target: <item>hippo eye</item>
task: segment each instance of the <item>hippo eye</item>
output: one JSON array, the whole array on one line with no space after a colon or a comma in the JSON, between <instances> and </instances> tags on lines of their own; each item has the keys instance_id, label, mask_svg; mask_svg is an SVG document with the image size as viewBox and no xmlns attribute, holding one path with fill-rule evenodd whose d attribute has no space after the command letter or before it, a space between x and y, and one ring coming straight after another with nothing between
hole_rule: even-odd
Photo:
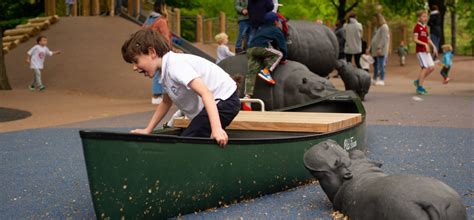
<instances>
[{"instance_id":1,"label":"hippo eye","mask_svg":"<svg viewBox=\"0 0 474 220\"><path fill-rule=\"evenodd\" d=\"M307 82L307 78L303 78L302 81L303 84L306 84Z\"/></svg>"}]
</instances>

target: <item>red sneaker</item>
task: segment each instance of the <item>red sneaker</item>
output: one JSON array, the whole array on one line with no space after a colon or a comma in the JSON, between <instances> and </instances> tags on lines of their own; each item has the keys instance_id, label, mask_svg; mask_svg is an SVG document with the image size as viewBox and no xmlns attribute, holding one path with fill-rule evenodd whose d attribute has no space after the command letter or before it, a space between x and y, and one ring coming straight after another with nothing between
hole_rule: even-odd
<instances>
[{"instance_id":1,"label":"red sneaker","mask_svg":"<svg viewBox=\"0 0 474 220\"><path fill-rule=\"evenodd\" d=\"M443 84L447 84L450 80L449 76L448 78L447 76L445 79L444 77Z\"/></svg>"},{"instance_id":2,"label":"red sneaker","mask_svg":"<svg viewBox=\"0 0 474 220\"><path fill-rule=\"evenodd\" d=\"M284 65L288 63L288 60L284 59L286 60L281 60L279 64Z\"/></svg>"},{"instance_id":3,"label":"red sneaker","mask_svg":"<svg viewBox=\"0 0 474 220\"><path fill-rule=\"evenodd\" d=\"M247 111L252 111L251 104L252 103L246 102L242 102L242 110Z\"/></svg>"}]
</instances>

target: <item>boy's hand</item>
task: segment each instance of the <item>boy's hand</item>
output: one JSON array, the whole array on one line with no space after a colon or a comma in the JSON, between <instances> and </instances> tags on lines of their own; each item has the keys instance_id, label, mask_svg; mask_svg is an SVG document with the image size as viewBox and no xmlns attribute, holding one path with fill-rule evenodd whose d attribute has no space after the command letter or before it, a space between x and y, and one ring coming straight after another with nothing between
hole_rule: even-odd
<instances>
[{"instance_id":1,"label":"boy's hand","mask_svg":"<svg viewBox=\"0 0 474 220\"><path fill-rule=\"evenodd\" d=\"M216 141L220 147L224 148L228 141L228 136L224 129L220 128L219 129L213 130L211 134L211 138L216 140Z\"/></svg>"},{"instance_id":2,"label":"boy's hand","mask_svg":"<svg viewBox=\"0 0 474 220\"><path fill-rule=\"evenodd\" d=\"M141 134L149 134L152 132L147 130L148 129L135 129L129 132L132 132L130 133Z\"/></svg>"},{"instance_id":3,"label":"boy's hand","mask_svg":"<svg viewBox=\"0 0 474 220\"><path fill-rule=\"evenodd\" d=\"M26 63L30 63L30 59L28 57L25 61Z\"/></svg>"},{"instance_id":4,"label":"boy's hand","mask_svg":"<svg viewBox=\"0 0 474 220\"><path fill-rule=\"evenodd\" d=\"M59 51L54 51L53 54L61 54L61 51L57 50Z\"/></svg>"},{"instance_id":5,"label":"boy's hand","mask_svg":"<svg viewBox=\"0 0 474 220\"><path fill-rule=\"evenodd\" d=\"M430 46L427 44L425 44L427 54L428 53L430 53L431 49L430 51Z\"/></svg>"},{"instance_id":6,"label":"boy's hand","mask_svg":"<svg viewBox=\"0 0 474 220\"><path fill-rule=\"evenodd\" d=\"M379 47L376 51L376 52L378 56L382 56L383 54L382 53L382 49L380 48Z\"/></svg>"}]
</instances>

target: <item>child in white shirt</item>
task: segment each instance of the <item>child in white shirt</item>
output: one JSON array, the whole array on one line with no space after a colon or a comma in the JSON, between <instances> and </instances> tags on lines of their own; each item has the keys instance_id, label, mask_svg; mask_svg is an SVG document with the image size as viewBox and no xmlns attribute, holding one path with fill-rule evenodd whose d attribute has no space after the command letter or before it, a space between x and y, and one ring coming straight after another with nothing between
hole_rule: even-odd
<instances>
[{"instance_id":1,"label":"child in white shirt","mask_svg":"<svg viewBox=\"0 0 474 220\"><path fill-rule=\"evenodd\" d=\"M216 42L220 45L217 48L217 56L216 63L218 63L226 58L231 56L235 56L235 54L229 50L228 45L227 47L228 39L228 35L224 33L220 33L216 35L215 38Z\"/></svg>"},{"instance_id":2,"label":"child in white shirt","mask_svg":"<svg viewBox=\"0 0 474 220\"><path fill-rule=\"evenodd\" d=\"M34 91L36 86L38 87L40 91L44 91L45 87L42 83L41 78L41 71L43 68L46 55L51 56L55 54L59 54L61 52L59 51L50 51L48 47L47 46L47 38L44 36L40 36L36 39L37 45L33 46L27 53L27 55L26 62L30 64L30 68L33 70L34 74L33 82L32 83L29 87L30 91Z\"/></svg>"},{"instance_id":3,"label":"child in white shirt","mask_svg":"<svg viewBox=\"0 0 474 220\"><path fill-rule=\"evenodd\" d=\"M364 55L363 53L360 59L360 62L361 68L368 72L369 74L370 67L374 62L374 60L370 53L370 50L366 50Z\"/></svg>"},{"instance_id":4,"label":"child in white shirt","mask_svg":"<svg viewBox=\"0 0 474 220\"><path fill-rule=\"evenodd\" d=\"M122 45L122 55L125 61L132 64L134 70L152 79L155 74L159 73L159 80L164 89L163 101L158 105L147 127L143 129L136 129L131 131L132 133L149 134L168 112L173 103L191 120L189 126L183 131L182 136L203 137L210 137L216 140L220 146L225 146L229 140L224 128L228 126L238 113L240 109L240 101L237 95L237 84L225 71L215 64L203 58L194 55L174 53L164 37L152 29L144 29L136 32Z\"/></svg>"}]
</instances>

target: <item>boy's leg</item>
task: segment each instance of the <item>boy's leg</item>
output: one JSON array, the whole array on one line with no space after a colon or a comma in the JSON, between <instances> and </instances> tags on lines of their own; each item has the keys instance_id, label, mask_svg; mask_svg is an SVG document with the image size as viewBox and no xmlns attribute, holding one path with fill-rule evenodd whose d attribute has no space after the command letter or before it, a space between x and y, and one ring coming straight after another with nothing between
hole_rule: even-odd
<instances>
[{"instance_id":1,"label":"boy's leg","mask_svg":"<svg viewBox=\"0 0 474 220\"><path fill-rule=\"evenodd\" d=\"M239 112L240 108L240 101L238 95L237 97L237 92L233 92L235 93L226 100L222 100L217 103L217 107L222 128L225 129L229 125ZM205 108L192 120L188 126L183 132L180 136L197 137L210 137L212 131L209 120L209 117Z\"/></svg>"},{"instance_id":2,"label":"boy's leg","mask_svg":"<svg viewBox=\"0 0 474 220\"><path fill-rule=\"evenodd\" d=\"M374 82L376 81L378 77L378 73L379 69L378 68L378 64L377 57L373 57L374 59L374 64L373 62L374 69L374 73L373 78Z\"/></svg>"},{"instance_id":3,"label":"boy's leg","mask_svg":"<svg viewBox=\"0 0 474 220\"><path fill-rule=\"evenodd\" d=\"M33 70L35 74L35 81L37 86L39 87L43 87L43 85L41 79L41 70L39 69L33 69Z\"/></svg>"},{"instance_id":4,"label":"boy's leg","mask_svg":"<svg viewBox=\"0 0 474 220\"><path fill-rule=\"evenodd\" d=\"M344 56L345 54L346 62L349 64L353 63L352 62L352 54L346 54L345 52Z\"/></svg>"},{"instance_id":5,"label":"boy's leg","mask_svg":"<svg viewBox=\"0 0 474 220\"><path fill-rule=\"evenodd\" d=\"M405 64L405 57L403 54L400 58L400 62L403 67Z\"/></svg>"},{"instance_id":6,"label":"boy's leg","mask_svg":"<svg viewBox=\"0 0 474 220\"><path fill-rule=\"evenodd\" d=\"M248 62L248 72L245 78L245 94L248 95L252 96L253 94L255 82L257 74L263 67L261 63L262 58L261 57L262 52L263 48L255 47L247 50Z\"/></svg>"},{"instance_id":7,"label":"boy's leg","mask_svg":"<svg viewBox=\"0 0 474 220\"><path fill-rule=\"evenodd\" d=\"M261 55L264 59L263 58L264 66L265 68L271 71L273 71L277 66L283 57L283 54L278 50L271 48L265 48L265 50L262 50L263 55L262 53Z\"/></svg>"}]
</instances>

